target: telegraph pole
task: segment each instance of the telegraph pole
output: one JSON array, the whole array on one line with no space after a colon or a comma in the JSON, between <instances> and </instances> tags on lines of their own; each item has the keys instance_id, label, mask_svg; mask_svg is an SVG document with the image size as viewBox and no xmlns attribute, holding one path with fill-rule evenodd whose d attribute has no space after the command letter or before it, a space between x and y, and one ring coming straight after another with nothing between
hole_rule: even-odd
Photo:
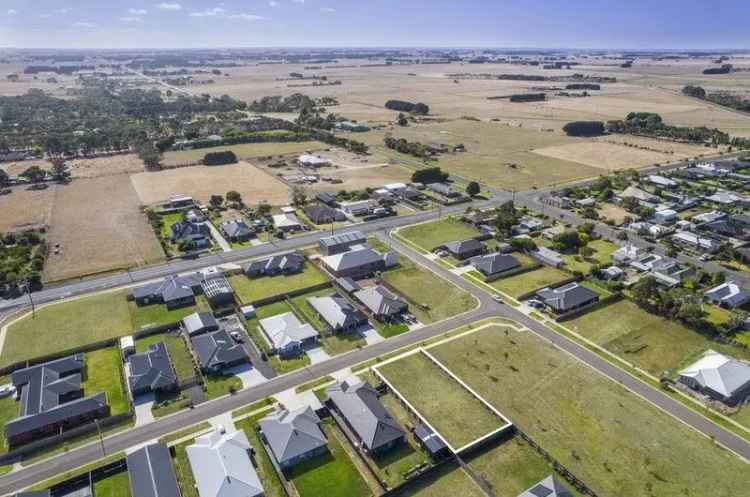
<instances>
[{"instance_id":1,"label":"telegraph pole","mask_svg":"<svg viewBox=\"0 0 750 497\"><path fill-rule=\"evenodd\" d=\"M32 311L32 318L35 318L35 306L31 293L29 276L25 276L25 285L26 291L28 296Z\"/></svg>"}]
</instances>

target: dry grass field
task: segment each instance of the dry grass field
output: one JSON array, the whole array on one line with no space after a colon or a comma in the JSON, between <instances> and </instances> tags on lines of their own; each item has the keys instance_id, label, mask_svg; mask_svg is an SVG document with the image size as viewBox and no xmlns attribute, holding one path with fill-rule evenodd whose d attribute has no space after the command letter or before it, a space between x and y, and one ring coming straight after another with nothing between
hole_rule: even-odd
<instances>
[{"instance_id":1,"label":"dry grass field","mask_svg":"<svg viewBox=\"0 0 750 497\"><path fill-rule=\"evenodd\" d=\"M12 193L7 195L0 195L0 233L33 225L48 224L50 219L57 186L53 185L45 190L29 190L25 188L14 188Z\"/></svg>"},{"instance_id":2,"label":"dry grass field","mask_svg":"<svg viewBox=\"0 0 750 497\"><path fill-rule=\"evenodd\" d=\"M290 154L300 154L309 151L315 151L327 148L327 145L316 141L311 141L307 142L271 143L256 143L227 146L213 147L200 149L168 152L163 155L163 165L177 165L197 163L202 160L205 155L210 152L223 151L229 150L234 152L239 159L246 159L271 156L278 156Z\"/></svg>"},{"instance_id":3,"label":"dry grass field","mask_svg":"<svg viewBox=\"0 0 750 497\"><path fill-rule=\"evenodd\" d=\"M43 73L35 75L29 74L23 74L25 64L6 64L0 64L0 96L9 96L25 94L32 88L44 90L47 93L60 97L65 96L65 87L74 86L75 76L69 76L50 73ZM7 76L11 74L17 74L21 79L17 82L11 82L7 80ZM58 81L55 83L48 83L47 78L53 77Z\"/></svg>"},{"instance_id":4,"label":"dry grass field","mask_svg":"<svg viewBox=\"0 0 750 497\"><path fill-rule=\"evenodd\" d=\"M207 203L212 194L223 195L233 189L241 194L245 203L251 205L256 204L264 200L273 205L280 205L288 202L290 189L280 181L255 166L245 162L221 166L193 166L154 172L145 172L133 175L131 179L141 203L147 205L166 200L173 194L181 194L188 195Z\"/></svg>"},{"instance_id":5,"label":"dry grass field","mask_svg":"<svg viewBox=\"0 0 750 497\"><path fill-rule=\"evenodd\" d=\"M120 175L72 181L69 185L57 187L50 225L49 244L52 249L59 243L60 253L56 254L50 251L44 273L45 282L59 280L156 261L163 257L162 249L139 207L140 203L133 187L127 176Z\"/></svg>"},{"instance_id":6,"label":"dry grass field","mask_svg":"<svg viewBox=\"0 0 750 497\"><path fill-rule=\"evenodd\" d=\"M107 157L102 157L77 159L65 161L72 178L89 178L121 174L127 174L141 172L145 169L143 163L135 154L126 154ZM21 173L31 166L37 166L45 170L51 170L52 166L50 162L46 160L33 160L27 161L2 164L0 168L4 170L10 175L17 175Z\"/></svg>"},{"instance_id":7,"label":"dry grass field","mask_svg":"<svg viewBox=\"0 0 750 497\"><path fill-rule=\"evenodd\" d=\"M626 168L637 168L676 160L667 154L628 147L623 145L586 140L578 143L547 147L534 150L535 153L546 157L584 164L607 171L611 171Z\"/></svg>"}]
</instances>

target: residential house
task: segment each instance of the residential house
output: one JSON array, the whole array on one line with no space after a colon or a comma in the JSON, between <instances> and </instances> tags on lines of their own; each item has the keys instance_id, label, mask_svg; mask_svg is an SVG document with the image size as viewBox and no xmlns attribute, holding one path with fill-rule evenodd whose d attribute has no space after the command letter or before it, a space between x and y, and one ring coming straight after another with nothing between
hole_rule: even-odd
<instances>
[{"instance_id":1,"label":"residential house","mask_svg":"<svg viewBox=\"0 0 750 497\"><path fill-rule=\"evenodd\" d=\"M128 454L126 460L130 490L130 495L141 497L180 497L181 495L172 464L172 460L169 450L164 443L153 443Z\"/></svg>"},{"instance_id":2,"label":"residential house","mask_svg":"<svg viewBox=\"0 0 750 497\"><path fill-rule=\"evenodd\" d=\"M204 249L210 247L210 229L205 223L194 223L187 221L181 221L170 226L171 234L171 243L178 244L186 240L193 242L196 249Z\"/></svg>"},{"instance_id":3,"label":"residential house","mask_svg":"<svg viewBox=\"0 0 750 497\"><path fill-rule=\"evenodd\" d=\"M700 235L696 233L685 231L679 231L672 235L671 239L677 244L703 252L714 253L718 251L721 245L720 241L714 238Z\"/></svg>"},{"instance_id":4,"label":"residential house","mask_svg":"<svg viewBox=\"0 0 750 497\"><path fill-rule=\"evenodd\" d=\"M519 219L518 224L519 231L525 233L531 232L540 229L544 227L544 221L534 217L530 216L524 216Z\"/></svg>"},{"instance_id":5,"label":"residential house","mask_svg":"<svg viewBox=\"0 0 750 497\"><path fill-rule=\"evenodd\" d=\"M630 266L641 272L647 272L652 270L656 264L664 258L662 255L649 253L642 256L636 259L631 260Z\"/></svg>"},{"instance_id":6,"label":"residential house","mask_svg":"<svg viewBox=\"0 0 750 497\"><path fill-rule=\"evenodd\" d=\"M736 194L736 193L725 191L718 191L712 195L705 197L706 200L718 204L727 206L746 207L750 206L750 199Z\"/></svg>"},{"instance_id":7,"label":"residential house","mask_svg":"<svg viewBox=\"0 0 750 497\"><path fill-rule=\"evenodd\" d=\"M303 167L315 168L319 168L332 165L329 159L322 158L311 154L303 154L298 157L298 163Z\"/></svg>"},{"instance_id":8,"label":"residential house","mask_svg":"<svg viewBox=\"0 0 750 497\"><path fill-rule=\"evenodd\" d=\"M654 222L658 224L665 225L672 224L677 221L678 215L676 211L672 209L666 209L655 212L653 219Z\"/></svg>"},{"instance_id":9,"label":"residential house","mask_svg":"<svg viewBox=\"0 0 750 497\"><path fill-rule=\"evenodd\" d=\"M378 207L378 203L376 201L367 199L368 200L341 202L340 207L344 212L352 216L358 217L370 214Z\"/></svg>"},{"instance_id":10,"label":"residential house","mask_svg":"<svg viewBox=\"0 0 750 497\"><path fill-rule=\"evenodd\" d=\"M367 242L367 238L359 231L349 231L321 238L319 241L319 247L323 255L328 256L348 251L353 245L365 245Z\"/></svg>"},{"instance_id":11,"label":"residential house","mask_svg":"<svg viewBox=\"0 0 750 497\"><path fill-rule=\"evenodd\" d=\"M433 192L448 198L456 198L461 196L460 192L455 191L451 185L444 183L430 183L426 184L426 188Z\"/></svg>"},{"instance_id":12,"label":"residential house","mask_svg":"<svg viewBox=\"0 0 750 497\"><path fill-rule=\"evenodd\" d=\"M332 330L336 332L347 331L353 330L367 322L367 318L364 313L352 306L347 299L338 295L330 295L332 296L314 297L310 297L307 301L310 306L327 325Z\"/></svg>"},{"instance_id":13,"label":"residential house","mask_svg":"<svg viewBox=\"0 0 750 497\"><path fill-rule=\"evenodd\" d=\"M139 306L143 306L155 304L163 304L170 310L191 305L195 305L195 294L202 291L201 282L202 280L198 274L193 274L180 276L176 275L168 276L162 280L134 288L128 295L128 300L132 300Z\"/></svg>"},{"instance_id":14,"label":"residential house","mask_svg":"<svg viewBox=\"0 0 750 497\"><path fill-rule=\"evenodd\" d=\"M575 205L580 208L592 208L596 206L596 199L592 197L587 197L582 199L578 199L574 201Z\"/></svg>"},{"instance_id":15,"label":"residential house","mask_svg":"<svg viewBox=\"0 0 750 497\"><path fill-rule=\"evenodd\" d=\"M629 186L616 196L621 199L630 198L634 198L640 202L651 204L655 204L659 202L660 198L641 189L633 186Z\"/></svg>"},{"instance_id":16,"label":"residential house","mask_svg":"<svg viewBox=\"0 0 750 497\"><path fill-rule=\"evenodd\" d=\"M283 214L272 215L273 223L276 229L285 233L291 233L305 230L306 228L303 222L293 213L281 213Z\"/></svg>"},{"instance_id":17,"label":"residential house","mask_svg":"<svg viewBox=\"0 0 750 497\"><path fill-rule=\"evenodd\" d=\"M406 433L396 420L379 400L377 391L367 383L355 378L351 378L328 388L326 391L331 404L357 438L362 447L369 453L377 456L405 443L406 439Z\"/></svg>"},{"instance_id":18,"label":"residential house","mask_svg":"<svg viewBox=\"0 0 750 497\"><path fill-rule=\"evenodd\" d=\"M465 214L462 219L465 222L473 225L478 227L479 226L489 224L493 224L498 216L497 211L493 209L489 209L487 210L473 210Z\"/></svg>"},{"instance_id":19,"label":"residential house","mask_svg":"<svg viewBox=\"0 0 750 497\"><path fill-rule=\"evenodd\" d=\"M531 256L543 264L557 268L561 267L564 262L561 254L555 251L543 246L538 246L536 250L530 252L529 255Z\"/></svg>"},{"instance_id":20,"label":"residential house","mask_svg":"<svg viewBox=\"0 0 750 497\"><path fill-rule=\"evenodd\" d=\"M663 176L657 175L650 175L645 179L650 183L661 188L675 188L679 185L677 182L669 178Z\"/></svg>"},{"instance_id":21,"label":"residential house","mask_svg":"<svg viewBox=\"0 0 750 497\"><path fill-rule=\"evenodd\" d=\"M205 333L216 331L219 329L219 325L211 312L196 312L185 317L182 321L182 326L188 334L188 336L193 336Z\"/></svg>"},{"instance_id":22,"label":"residential house","mask_svg":"<svg viewBox=\"0 0 750 497\"><path fill-rule=\"evenodd\" d=\"M475 269L482 273L487 278L494 278L503 275L521 268L521 264L514 256L507 254L493 253L487 255L479 256L472 259L471 263Z\"/></svg>"},{"instance_id":23,"label":"residential house","mask_svg":"<svg viewBox=\"0 0 750 497\"><path fill-rule=\"evenodd\" d=\"M601 277L605 280L609 281L619 279L624 275L624 271L620 267L616 266L610 266L600 271Z\"/></svg>"},{"instance_id":24,"label":"residential house","mask_svg":"<svg viewBox=\"0 0 750 497\"><path fill-rule=\"evenodd\" d=\"M567 230L564 225L557 225L546 229L542 230L542 237L550 241L554 240L555 237L563 233Z\"/></svg>"},{"instance_id":25,"label":"residential house","mask_svg":"<svg viewBox=\"0 0 750 497\"><path fill-rule=\"evenodd\" d=\"M396 296L386 288L382 286L373 286L357 291L353 294L355 298L365 306L372 314L377 319L381 321L392 321L401 317L404 313L408 311L408 304Z\"/></svg>"},{"instance_id":26,"label":"residential house","mask_svg":"<svg viewBox=\"0 0 750 497\"><path fill-rule=\"evenodd\" d=\"M293 312L288 312L259 320L260 328L269 345L281 356L291 356L298 355L304 352L305 348L313 346L317 343L319 336L318 332L308 323L302 324Z\"/></svg>"},{"instance_id":27,"label":"residential house","mask_svg":"<svg viewBox=\"0 0 750 497\"><path fill-rule=\"evenodd\" d=\"M710 232L718 236L736 239L737 240L746 240L750 239L750 231L747 224L739 220L741 216L730 216L718 220L706 223L700 226L700 230Z\"/></svg>"},{"instance_id":28,"label":"residential house","mask_svg":"<svg viewBox=\"0 0 750 497\"><path fill-rule=\"evenodd\" d=\"M325 224L329 224L337 222L342 222L347 220L346 215L339 210L322 204L312 204L307 206L303 209L305 214L311 222L317 225Z\"/></svg>"},{"instance_id":29,"label":"residential house","mask_svg":"<svg viewBox=\"0 0 750 497\"><path fill-rule=\"evenodd\" d=\"M154 392L174 391L177 387L177 378L164 342L151 344L144 353L131 355L128 360L128 383L133 396Z\"/></svg>"},{"instance_id":30,"label":"residential house","mask_svg":"<svg viewBox=\"0 0 750 497\"><path fill-rule=\"evenodd\" d=\"M668 257L664 257L656 261L651 264L651 273L656 279L658 283L671 288L677 286L695 273L691 267L682 265L676 260Z\"/></svg>"},{"instance_id":31,"label":"residential house","mask_svg":"<svg viewBox=\"0 0 750 497\"><path fill-rule=\"evenodd\" d=\"M449 253L458 260L463 260L480 255L485 252L485 246L481 241L474 239L466 239L468 240L455 241L447 243L439 248L441 248Z\"/></svg>"},{"instance_id":32,"label":"residential house","mask_svg":"<svg viewBox=\"0 0 750 497\"><path fill-rule=\"evenodd\" d=\"M619 264L629 262L637 259L643 256L645 251L639 247L629 243L613 252L611 257L614 262Z\"/></svg>"},{"instance_id":33,"label":"residential house","mask_svg":"<svg viewBox=\"0 0 750 497\"><path fill-rule=\"evenodd\" d=\"M549 475L544 479L519 495L518 497L573 497L573 494L553 475Z\"/></svg>"},{"instance_id":34,"label":"residential house","mask_svg":"<svg viewBox=\"0 0 750 497\"><path fill-rule=\"evenodd\" d=\"M545 305L549 309L557 314L562 315L581 310L594 304L599 301L599 293L580 285L576 282L573 282L554 289L546 288L538 291L536 295Z\"/></svg>"},{"instance_id":35,"label":"residential house","mask_svg":"<svg viewBox=\"0 0 750 497\"><path fill-rule=\"evenodd\" d=\"M335 281L336 284L342 291L348 295L350 295L357 291L361 289L360 285L356 281L349 277L342 278L337 278Z\"/></svg>"},{"instance_id":36,"label":"residential house","mask_svg":"<svg viewBox=\"0 0 750 497\"><path fill-rule=\"evenodd\" d=\"M5 437L9 446L15 446L48 436L57 434L63 429L69 429L109 415L109 409L105 393L98 393L85 397L82 382L82 375L85 367L83 354L77 354L63 358L14 371L11 376L11 382L19 393L20 409L18 416L5 424Z\"/></svg>"},{"instance_id":37,"label":"residential house","mask_svg":"<svg viewBox=\"0 0 750 497\"><path fill-rule=\"evenodd\" d=\"M176 194L171 196L169 200L169 204L172 208L177 209L181 208L190 207L194 205L195 203L193 198L189 196Z\"/></svg>"},{"instance_id":38,"label":"residential house","mask_svg":"<svg viewBox=\"0 0 750 497\"><path fill-rule=\"evenodd\" d=\"M208 434L197 437L194 443L186 448L186 452L198 492L199 497L261 497L265 494L263 487L250 457L253 450L243 429L232 433L225 433L217 429Z\"/></svg>"},{"instance_id":39,"label":"residential house","mask_svg":"<svg viewBox=\"0 0 750 497\"><path fill-rule=\"evenodd\" d=\"M220 273L216 273L205 278L204 279L201 284L203 292L212 307L220 307L233 304L234 302L234 291L226 278Z\"/></svg>"},{"instance_id":40,"label":"residential house","mask_svg":"<svg viewBox=\"0 0 750 497\"><path fill-rule=\"evenodd\" d=\"M208 220L201 210L195 208L188 210L185 214L185 220L192 223L202 223Z\"/></svg>"},{"instance_id":41,"label":"residential house","mask_svg":"<svg viewBox=\"0 0 750 497\"><path fill-rule=\"evenodd\" d=\"M387 269L391 265L398 262L389 253L381 254L369 247L362 245L355 245L348 251L320 258L322 263L335 277L363 277Z\"/></svg>"},{"instance_id":42,"label":"residential house","mask_svg":"<svg viewBox=\"0 0 750 497\"><path fill-rule=\"evenodd\" d=\"M225 369L242 364L250 362L247 352L241 343L238 343L232 338L227 330L221 329L216 331L194 336L190 339L202 371L209 374L218 373Z\"/></svg>"},{"instance_id":43,"label":"residential house","mask_svg":"<svg viewBox=\"0 0 750 497\"><path fill-rule=\"evenodd\" d=\"M255 232L248 226L244 220L238 219L233 219L221 223L220 227L223 234L233 243L246 242L255 236Z\"/></svg>"},{"instance_id":44,"label":"residential house","mask_svg":"<svg viewBox=\"0 0 750 497\"><path fill-rule=\"evenodd\" d=\"M329 207L334 208L338 207L338 203L333 195L327 192L323 192L316 195L316 199L320 202Z\"/></svg>"},{"instance_id":45,"label":"residential house","mask_svg":"<svg viewBox=\"0 0 750 497\"><path fill-rule=\"evenodd\" d=\"M291 411L280 409L260 420L258 424L261 433L279 467L283 470L289 469L303 461L328 453L326 437L319 425L321 420L311 408L307 406L302 408Z\"/></svg>"},{"instance_id":46,"label":"residential house","mask_svg":"<svg viewBox=\"0 0 750 497\"><path fill-rule=\"evenodd\" d=\"M729 406L735 406L745 401L750 395L750 365L744 362L726 356L715 351L709 350L696 362L679 372L678 381L697 391Z\"/></svg>"},{"instance_id":47,"label":"residential house","mask_svg":"<svg viewBox=\"0 0 750 497\"><path fill-rule=\"evenodd\" d=\"M732 309L745 305L750 299L750 294L733 281L727 281L706 291L704 295L708 300L719 306Z\"/></svg>"},{"instance_id":48,"label":"residential house","mask_svg":"<svg viewBox=\"0 0 750 497\"><path fill-rule=\"evenodd\" d=\"M253 261L246 267L244 271L247 276L251 278L263 276L289 275L299 273L304 270L305 258L300 254L291 251L290 253L282 254L265 259Z\"/></svg>"},{"instance_id":49,"label":"residential house","mask_svg":"<svg viewBox=\"0 0 750 497\"><path fill-rule=\"evenodd\" d=\"M714 210L698 214L692 217L691 221L695 223L711 223L723 219L727 217L726 213L719 211Z\"/></svg>"}]
</instances>

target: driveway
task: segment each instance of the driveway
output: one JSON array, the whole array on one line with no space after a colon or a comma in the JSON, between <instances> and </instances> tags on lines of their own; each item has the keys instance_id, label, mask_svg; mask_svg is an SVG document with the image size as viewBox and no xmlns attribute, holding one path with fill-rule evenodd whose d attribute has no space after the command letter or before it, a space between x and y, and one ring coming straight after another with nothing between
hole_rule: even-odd
<instances>
[{"instance_id":1,"label":"driveway","mask_svg":"<svg viewBox=\"0 0 750 497\"><path fill-rule=\"evenodd\" d=\"M331 358L323 349L322 347L318 347L306 350L306 354L309 358L312 364L317 364L326 361Z\"/></svg>"},{"instance_id":2,"label":"driveway","mask_svg":"<svg viewBox=\"0 0 750 497\"><path fill-rule=\"evenodd\" d=\"M227 373L236 375L242 382L243 389L258 385L264 383L268 379L257 369L249 364L241 364L226 370Z\"/></svg>"},{"instance_id":3,"label":"driveway","mask_svg":"<svg viewBox=\"0 0 750 497\"><path fill-rule=\"evenodd\" d=\"M369 325L363 327L358 330L363 337L366 341L367 345L375 344L381 342L386 339L380 335L375 328Z\"/></svg>"},{"instance_id":4,"label":"driveway","mask_svg":"<svg viewBox=\"0 0 750 497\"><path fill-rule=\"evenodd\" d=\"M155 397L153 393L140 395L134 399L135 426L141 426L150 423L154 421L154 417L152 412L152 408L155 402Z\"/></svg>"},{"instance_id":5,"label":"driveway","mask_svg":"<svg viewBox=\"0 0 750 497\"><path fill-rule=\"evenodd\" d=\"M209 228L209 229L214 240L220 247L224 252L230 252L232 249L229 243L222 235L216 227L211 223L212 222L207 221L203 223Z\"/></svg>"}]
</instances>

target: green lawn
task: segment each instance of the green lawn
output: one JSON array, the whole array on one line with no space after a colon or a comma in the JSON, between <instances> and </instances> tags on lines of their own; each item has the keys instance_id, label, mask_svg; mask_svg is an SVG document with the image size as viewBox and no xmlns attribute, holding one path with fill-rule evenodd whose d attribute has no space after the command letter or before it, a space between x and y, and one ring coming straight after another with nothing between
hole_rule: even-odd
<instances>
[{"instance_id":1,"label":"green lawn","mask_svg":"<svg viewBox=\"0 0 750 497\"><path fill-rule=\"evenodd\" d=\"M457 464L451 463L447 463L430 476L419 479L417 483L404 490L400 491L395 494L398 497L484 497L485 495L476 484ZM501 495L499 493L497 497L515 497L512 495Z\"/></svg>"},{"instance_id":2,"label":"green lawn","mask_svg":"<svg viewBox=\"0 0 750 497\"><path fill-rule=\"evenodd\" d=\"M107 401L110 407L112 416L128 412L130 408L127 394L124 386L123 369L119 351L115 346L90 352L85 354L86 373L83 385L84 394L88 395L105 392L107 396Z\"/></svg>"},{"instance_id":3,"label":"green lawn","mask_svg":"<svg viewBox=\"0 0 750 497\"><path fill-rule=\"evenodd\" d=\"M109 497L131 497L128 472L127 471L123 471L96 482L94 484L94 495L98 497L104 496Z\"/></svg>"},{"instance_id":4,"label":"green lawn","mask_svg":"<svg viewBox=\"0 0 750 497\"><path fill-rule=\"evenodd\" d=\"M132 321L132 329L136 331L143 329L177 324L185 317L195 312L204 311L209 311L210 307L208 302L204 296L200 295L196 297L196 305L183 307L171 310L168 310L165 305L160 304L156 304L145 306L139 306L131 301L128 305Z\"/></svg>"},{"instance_id":5,"label":"green lawn","mask_svg":"<svg viewBox=\"0 0 750 497\"><path fill-rule=\"evenodd\" d=\"M415 353L378 368L395 389L443 436L450 445L457 449L505 425L506 421L499 417L491 411L474 396L435 364L423 353Z\"/></svg>"},{"instance_id":6,"label":"green lawn","mask_svg":"<svg viewBox=\"0 0 750 497\"><path fill-rule=\"evenodd\" d=\"M0 430L4 430L4 425L17 417L20 411L20 403L16 401L14 395L11 395L4 398L0 399ZM8 451L8 447L4 436L0 436L0 453L4 453ZM4 377L0 383L0 386L10 382L10 377Z\"/></svg>"},{"instance_id":7,"label":"green lawn","mask_svg":"<svg viewBox=\"0 0 750 497\"><path fill-rule=\"evenodd\" d=\"M398 230L400 235L418 245L426 250L431 251L437 247L449 242L467 239L479 235L479 231L471 225L453 218L447 218L436 221L411 226Z\"/></svg>"},{"instance_id":8,"label":"green lawn","mask_svg":"<svg viewBox=\"0 0 750 497\"><path fill-rule=\"evenodd\" d=\"M375 321L374 322L377 330L379 334L385 338L396 336L409 331L409 324L401 322L399 323L382 323Z\"/></svg>"},{"instance_id":9,"label":"green lawn","mask_svg":"<svg viewBox=\"0 0 750 497\"><path fill-rule=\"evenodd\" d=\"M155 418L163 417L172 414L190 406L191 400L184 392L171 392L169 393L158 393L156 396L156 401L152 408L152 413Z\"/></svg>"},{"instance_id":10,"label":"green lawn","mask_svg":"<svg viewBox=\"0 0 750 497\"><path fill-rule=\"evenodd\" d=\"M335 293L331 288L308 293L293 298L292 301L298 310L302 313L303 320L308 322L321 334L321 343L325 351L330 355L337 355L366 345L366 340L358 335L347 333L340 333L330 336L325 335L326 326L309 304L308 305L307 298L332 295Z\"/></svg>"},{"instance_id":11,"label":"green lawn","mask_svg":"<svg viewBox=\"0 0 750 497\"><path fill-rule=\"evenodd\" d=\"M146 351L149 345L160 342L164 342L170 357L172 365L179 380L185 380L191 378L196 375L196 372L188 345L183 337L174 333L152 335L138 340L135 343L137 353L142 353Z\"/></svg>"},{"instance_id":12,"label":"green lawn","mask_svg":"<svg viewBox=\"0 0 750 497\"><path fill-rule=\"evenodd\" d=\"M29 315L9 326L0 358L0 365L6 365L19 361L38 357L129 334L133 330L124 291L117 291L68 301L39 308L33 318Z\"/></svg>"},{"instance_id":13,"label":"green lawn","mask_svg":"<svg viewBox=\"0 0 750 497\"><path fill-rule=\"evenodd\" d=\"M327 424L333 421L327 420L320 425L327 434L329 453L303 462L295 466L290 472L290 476L300 497L349 497L370 496L371 492L365 481L341 445L338 439L333 433L333 428Z\"/></svg>"},{"instance_id":14,"label":"green lawn","mask_svg":"<svg viewBox=\"0 0 750 497\"><path fill-rule=\"evenodd\" d=\"M187 454L186 448L194 443L194 440L189 440L178 445L174 446L175 454L172 461L173 467L181 493L181 497L199 497L198 491L196 487L194 478Z\"/></svg>"},{"instance_id":15,"label":"green lawn","mask_svg":"<svg viewBox=\"0 0 750 497\"><path fill-rule=\"evenodd\" d=\"M514 297L519 297L533 291L550 286L570 278L570 275L558 269L546 265L541 268L505 278L499 279L489 283L493 287Z\"/></svg>"},{"instance_id":16,"label":"green lawn","mask_svg":"<svg viewBox=\"0 0 750 497\"><path fill-rule=\"evenodd\" d=\"M258 300L310 287L327 282L327 278L317 267L310 263L306 263L304 271L301 273L288 276L281 275L272 277L249 278L244 275L236 275L229 278L230 283L234 289L238 299L243 304L252 303Z\"/></svg>"},{"instance_id":17,"label":"green lawn","mask_svg":"<svg viewBox=\"0 0 750 497\"><path fill-rule=\"evenodd\" d=\"M257 464L256 470L263 486L265 497L287 497L281 481L267 452L263 447L256 430L257 424L259 420L266 416L269 412L264 412L242 420L235 423L236 428L244 431L250 443L255 449L255 456ZM183 497L187 497L183 493Z\"/></svg>"},{"instance_id":18,"label":"green lawn","mask_svg":"<svg viewBox=\"0 0 750 497\"><path fill-rule=\"evenodd\" d=\"M409 311L415 315L421 323L428 324L442 320L473 309L476 305L476 301L473 296L449 282L420 267L411 265L405 265L401 268L383 273L384 280L396 289L398 293L409 302Z\"/></svg>"},{"instance_id":19,"label":"green lawn","mask_svg":"<svg viewBox=\"0 0 750 497\"><path fill-rule=\"evenodd\" d=\"M584 481L599 495L624 496L695 497L734 497L747 492L747 464L710 440L609 379L597 373L574 358L530 333L519 333L496 325L430 349L437 358L486 399L505 413L519 428L530 436L571 472Z\"/></svg>"},{"instance_id":20,"label":"green lawn","mask_svg":"<svg viewBox=\"0 0 750 497\"><path fill-rule=\"evenodd\" d=\"M222 375L206 375L204 378L204 385L206 393L206 399L209 400L229 394L231 388L238 390L242 389L242 382L237 376L231 375L224 376Z\"/></svg>"}]
</instances>

